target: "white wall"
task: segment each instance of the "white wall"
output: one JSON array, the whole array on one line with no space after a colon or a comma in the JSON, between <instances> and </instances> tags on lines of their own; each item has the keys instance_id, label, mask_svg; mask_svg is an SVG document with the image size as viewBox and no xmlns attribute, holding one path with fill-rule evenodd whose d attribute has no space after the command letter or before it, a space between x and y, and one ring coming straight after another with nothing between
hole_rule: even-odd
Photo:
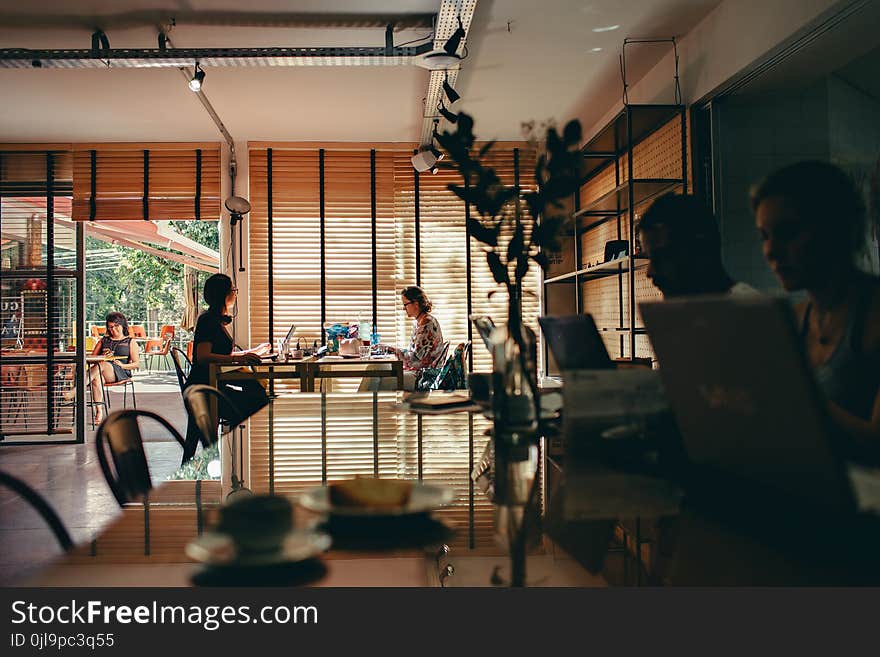
<instances>
[{"instance_id":1,"label":"white wall","mask_svg":"<svg viewBox=\"0 0 880 657\"><path fill-rule=\"evenodd\" d=\"M690 104L704 97L758 60L766 56L814 22L848 2L837 0L726 0L678 41L679 65L683 102ZM673 81L674 61L670 46L666 54L651 71L635 84L630 83L629 103L673 103ZM606 107L590 102L574 109L572 116L581 120L587 139L609 122L622 107L621 94L622 86L616 88L598 90L589 98L616 99ZM659 47L634 45L628 54L640 47Z\"/></svg>"}]
</instances>

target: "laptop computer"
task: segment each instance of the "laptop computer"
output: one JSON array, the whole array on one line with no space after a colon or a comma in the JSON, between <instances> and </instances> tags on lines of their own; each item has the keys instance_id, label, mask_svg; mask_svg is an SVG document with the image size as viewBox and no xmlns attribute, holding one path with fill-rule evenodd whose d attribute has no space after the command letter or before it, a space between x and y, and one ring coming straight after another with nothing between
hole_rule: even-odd
<instances>
[{"instance_id":1,"label":"laptop computer","mask_svg":"<svg viewBox=\"0 0 880 657\"><path fill-rule=\"evenodd\" d=\"M695 472L720 474L720 481L749 482L764 490L773 490L783 499L807 501L813 506L838 511L856 511L856 500L845 464L834 440L824 401L803 352L791 308L785 299L762 297L735 298L727 297L698 298L639 304L641 312L659 362L659 372L679 428L686 456ZM711 475L700 478L711 483Z\"/></svg>"},{"instance_id":2,"label":"laptop computer","mask_svg":"<svg viewBox=\"0 0 880 657\"><path fill-rule=\"evenodd\" d=\"M274 352L275 345L271 345L273 351L268 354L260 356L261 361L276 361L282 355ZM289 329L286 335L284 340L286 345L290 345L292 339L294 335L297 328L295 324L292 324Z\"/></svg>"},{"instance_id":3,"label":"laptop computer","mask_svg":"<svg viewBox=\"0 0 880 657\"><path fill-rule=\"evenodd\" d=\"M566 316L543 316L538 318L541 328L560 371L588 369L614 369L615 365L610 357L592 316L588 314Z\"/></svg>"}]
</instances>

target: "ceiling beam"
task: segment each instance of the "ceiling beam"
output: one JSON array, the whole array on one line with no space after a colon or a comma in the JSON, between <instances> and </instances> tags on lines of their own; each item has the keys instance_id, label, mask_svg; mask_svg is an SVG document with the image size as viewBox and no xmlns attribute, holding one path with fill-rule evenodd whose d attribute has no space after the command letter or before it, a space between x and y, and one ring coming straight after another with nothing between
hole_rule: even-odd
<instances>
[{"instance_id":1,"label":"ceiling beam","mask_svg":"<svg viewBox=\"0 0 880 657\"><path fill-rule=\"evenodd\" d=\"M417 57L430 50L430 43L413 47L326 47L304 48L188 48L169 50L152 49L64 50L0 49L0 68L28 69L33 68L167 68L191 65L197 61L204 67L274 67L297 66L404 66L414 64Z\"/></svg>"}]
</instances>

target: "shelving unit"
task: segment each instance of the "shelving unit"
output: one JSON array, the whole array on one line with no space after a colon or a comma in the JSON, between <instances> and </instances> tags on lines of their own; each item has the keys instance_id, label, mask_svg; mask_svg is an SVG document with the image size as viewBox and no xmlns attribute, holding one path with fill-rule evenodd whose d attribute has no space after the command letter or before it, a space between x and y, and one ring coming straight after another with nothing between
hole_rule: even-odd
<instances>
[{"instance_id":1,"label":"shelving unit","mask_svg":"<svg viewBox=\"0 0 880 657\"><path fill-rule=\"evenodd\" d=\"M641 273L647 268L647 259L639 256L635 235L638 217L651 201L668 192L686 193L688 188L686 107L679 105L627 105L620 113L583 146L579 191L572 200L572 225L564 241L562 251L553 257L544 282L543 313L553 315L591 313L606 339L611 357L632 359L637 356L636 337L646 333L637 324L637 303L654 294ZM604 244L612 240L628 241L627 255L604 263ZM551 355L545 351L548 374L558 374Z\"/></svg>"}]
</instances>

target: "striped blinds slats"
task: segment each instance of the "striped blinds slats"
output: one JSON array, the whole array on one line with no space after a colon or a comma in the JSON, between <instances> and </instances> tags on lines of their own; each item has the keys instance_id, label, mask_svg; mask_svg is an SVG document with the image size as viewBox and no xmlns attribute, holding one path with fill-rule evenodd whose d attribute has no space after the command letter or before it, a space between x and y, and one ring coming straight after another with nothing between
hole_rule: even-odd
<instances>
[{"instance_id":1,"label":"striped blinds slats","mask_svg":"<svg viewBox=\"0 0 880 657\"><path fill-rule=\"evenodd\" d=\"M267 149L255 149L250 152L250 198L252 209L249 216L250 290L249 298L251 343L273 341L284 336L292 323L297 325L297 336L310 342L321 338L321 279L319 157L318 150L301 151L272 149L271 164L272 171L271 264L269 249L269 158ZM271 303L273 318L272 336L269 327L269 307ZM273 298L269 300L269 279L271 269Z\"/></svg>"},{"instance_id":2,"label":"striped blinds slats","mask_svg":"<svg viewBox=\"0 0 880 657\"><path fill-rule=\"evenodd\" d=\"M373 259L375 263L377 324L384 342L408 346L413 325L401 308L398 293L403 286L416 283L416 250L419 254L420 283L431 298L445 338L454 345L468 339L468 290L467 251L471 249L471 294L474 311L490 313L500 323L506 318L506 301L498 294L490 303L485 296L495 287L479 245L465 233L465 205L446 188L461 179L450 171L419 175L418 242L415 177L410 158L412 150L377 150L373 156L368 146L347 148L313 145L301 148L288 144L270 148L261 145L250 150L250 323L252 343L279 339L295 322L298 337L320 341L322 302L321 211L321 161L323 156L323 207L325 247L323 265L325 322L372 321ZM416 418L395 411L396 395L380 392L377 410L378 452L374 451L373 404L371 396L326 395L323 410L318 395L276 398L271 412L262 412L250 422L250 484L259 491L300 492L320 483L359 474L372 474L377 463L380 476L416 479L419 473L419 433ZM423 418L421 468L424 480L453 486L456 501L442 514L459 527L459 541L469 542L472 529L476 545L491 545L492 507L478 490L474 497L476 516L470 518L470 446L478 459L487 439L482 434L489 423L475 417L473 432L466 415ZM505 183L514 184L513 150L500 148L494 160ZM526 296L523 310L531 325L538 311L538 299ZM489 369L489 354L479 343L475 345L475 365ZM520 170L532 172L534 159L519 152ZM537 293L537 272L532 273L526 287ZM375 208L376 245L373 249L373 204ZM337 390L347 385L344 379L336 382ZM271 229L269 193L271 175ZM269 307L273 324L270 336Z\"/></svg>"},{"instance_id":3,"label":"striped blinds slats","mask_svg":"<svg viewBox=\"0 0 880 657\"><path fill-rule=\"evenodd\" d=\"M193 146L170 144L166 146L137 144L106 144L88 148L76 146L73 155L73 219L78 220L129 220L144 219L157 220L220 219L220 157L219 146L215 144Z\"/></svg>"}]
</instances>

